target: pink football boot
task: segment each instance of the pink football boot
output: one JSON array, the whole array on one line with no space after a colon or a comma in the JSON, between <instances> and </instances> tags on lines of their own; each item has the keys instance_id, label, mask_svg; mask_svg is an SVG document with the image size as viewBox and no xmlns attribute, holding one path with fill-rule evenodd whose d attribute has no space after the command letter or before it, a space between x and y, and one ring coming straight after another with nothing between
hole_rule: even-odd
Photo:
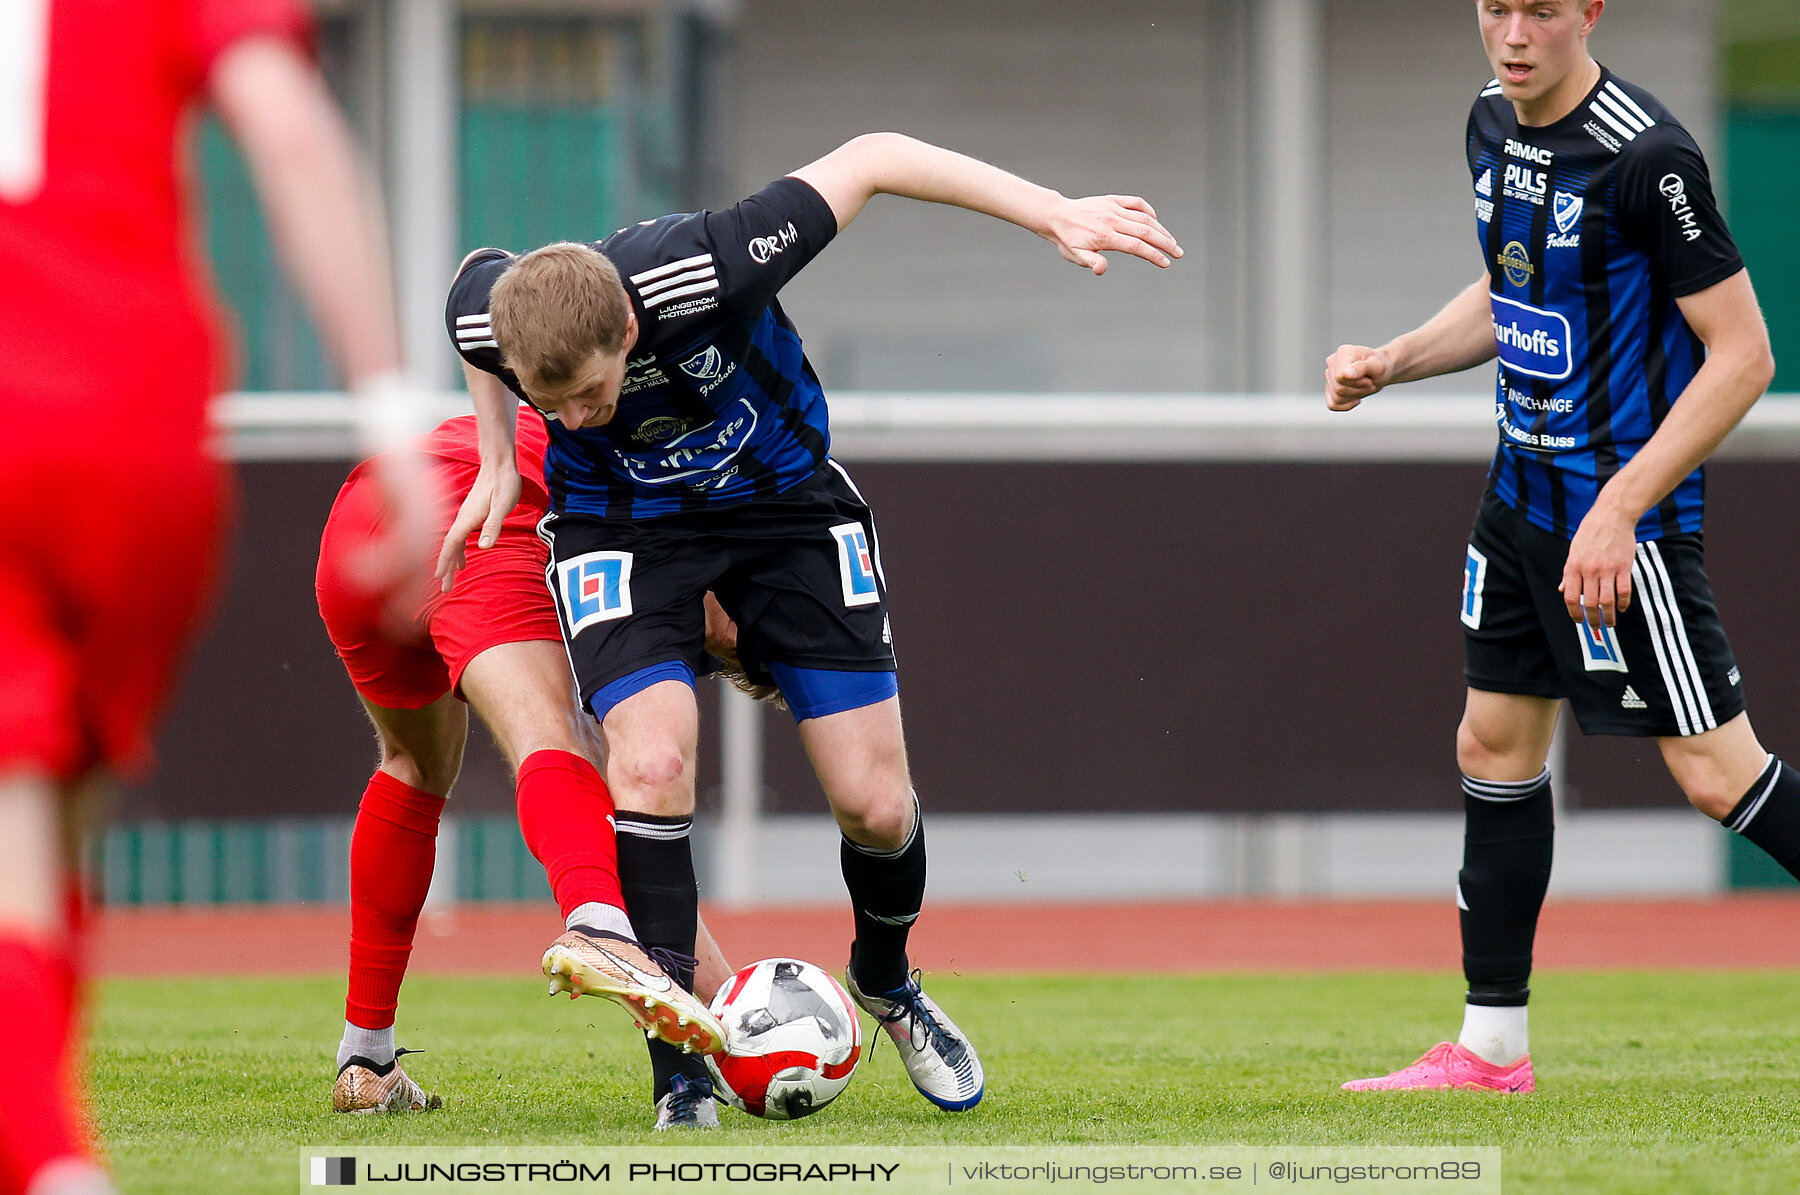
<instances>
[{"instance_id":1,"label":"pink football boot","mask_svg":"<svg viewBox=\"0 0 1800 1195\"><path fill-rule=\"evenodd\" d=\"M1411 1065L1387 1075L1350 1081L1343 1084L1343 1089L1352 1091L1465 1089L1503 1093L1531 1093L1536 1088L1529 1054L1508 1066L1499 1066L1488 1062L1456 1043L1442 1042L1433 1047Z\"/></svg>"}]
</instances>

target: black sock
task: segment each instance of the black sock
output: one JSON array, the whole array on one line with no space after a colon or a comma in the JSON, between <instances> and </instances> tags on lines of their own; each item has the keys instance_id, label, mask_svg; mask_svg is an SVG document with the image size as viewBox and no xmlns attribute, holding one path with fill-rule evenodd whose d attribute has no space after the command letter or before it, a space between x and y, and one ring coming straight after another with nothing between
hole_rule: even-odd
<instances>
[{"instance_id":1,"label":"black sock","mask_svg":"<svg viewBox=\"0 0 1800 1195\"><path fill-rule=\"evenodd\" d=\"M619 810L615 815L619 876L628 914L642 946L692 956L695 948L698 896L690 841L691 817L668 817ZM668 1093L673 1074L707 1075L702 1059L659 1040L647 1040L653 1071L653 1102ZM669 967L671 977L691 991L693 980L692 967Z\"/></svg>"},{"instance_id":2,"label":"black sock","mask_svg":"<svg viewBox=\"0 0 1800 1195\"><path fill-rule=\"evenodd\" d=\"M1478 1005L1515 1006L1527 1004L1535 928L1551 872L1554 826L1550 776L1547 769L1535 779L1521 782L1495 782L1464 776L1462 782L1466 818L1464 859L1458 886L1464 972L1469 986L1467 1002Z\"/></svg>"},{"instance_id":3,"label":"black sock","mask_svg":"<svg viewBox=\"0 0 1800 1195\"><path fill-rule=\"evenodd\" d=\"M915 799L913 829L902 846L885 851L841 839L841 870L852 903L856 930L850 965L858 987L867 994L886 993L904 986L908 976L907 937L921 908L926 880L926 854L920 812Z\"/></svg>"},{"instance_id":4,"label":"black sock","mask_svg":"<svg viewBox=\"0 0 1800 1195\"><path fill-rule=\"evenodd\" d=\"M1760 847L1792 875L1800 879L1800 774L1772 754L1768 766L1721 824Z\"/></svg>"}]
</instances>

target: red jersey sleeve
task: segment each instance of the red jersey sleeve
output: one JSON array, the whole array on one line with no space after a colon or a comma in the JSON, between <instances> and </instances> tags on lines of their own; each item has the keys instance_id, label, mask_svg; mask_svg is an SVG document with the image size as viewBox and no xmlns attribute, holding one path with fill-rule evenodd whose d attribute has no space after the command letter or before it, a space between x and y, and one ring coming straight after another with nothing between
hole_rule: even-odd
<instances>
[{"instance_id":1,"label":"red jersey sleeve","mask_svg":"<svg viewBox=\"0 0 1800 1195\"><path fill-rule=\"evenodd\" d=\"M219 55L243 38L259 35L273 36L289 41L310 57L312 53L312 17L303 0L182 0L186 21L185 53L196 79L205 80Z\"/></svg>"}]
</instances>

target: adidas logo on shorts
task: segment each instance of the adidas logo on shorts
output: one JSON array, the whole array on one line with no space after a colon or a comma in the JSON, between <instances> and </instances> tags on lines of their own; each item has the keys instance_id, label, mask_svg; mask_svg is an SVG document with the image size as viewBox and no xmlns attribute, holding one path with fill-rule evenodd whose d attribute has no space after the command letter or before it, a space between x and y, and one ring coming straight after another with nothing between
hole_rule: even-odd
<instances>
[{"instance_id":1,"label":"adidas logo on shorts","mask_svg":"<svg viewBox=\"0 0 1800 1195\"><path fill-rule=\"evenodd\" d=\"M1621 702L1621 708L1635 710L1642 710L1647 708L1646 703L1629 684L1625 689Z\"/></svg>"}]
</instances>

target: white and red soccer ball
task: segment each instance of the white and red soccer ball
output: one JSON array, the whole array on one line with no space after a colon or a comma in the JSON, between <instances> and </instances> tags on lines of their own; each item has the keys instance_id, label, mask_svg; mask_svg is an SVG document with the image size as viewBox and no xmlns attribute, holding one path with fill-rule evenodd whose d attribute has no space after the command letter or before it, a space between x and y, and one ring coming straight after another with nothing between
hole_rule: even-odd
<instances>
[{"instance_id":1,"label":"white and red soccer ball","mask_svg":"<svg viewBox=\"0 0 1800 1195\"><path fill-rule=\"evenodd\" d=\"M738 971L717 993L710 1008L727 1029L727 1051L706 1057L718 1095L740 1110L767 1119L792 1120L814 1113L833 1100L849 1082L861 1054L861 1026L857 1011L843 987L825 970L797 959L777 958L756 962Z\"/></svg>"}]
</instances>

